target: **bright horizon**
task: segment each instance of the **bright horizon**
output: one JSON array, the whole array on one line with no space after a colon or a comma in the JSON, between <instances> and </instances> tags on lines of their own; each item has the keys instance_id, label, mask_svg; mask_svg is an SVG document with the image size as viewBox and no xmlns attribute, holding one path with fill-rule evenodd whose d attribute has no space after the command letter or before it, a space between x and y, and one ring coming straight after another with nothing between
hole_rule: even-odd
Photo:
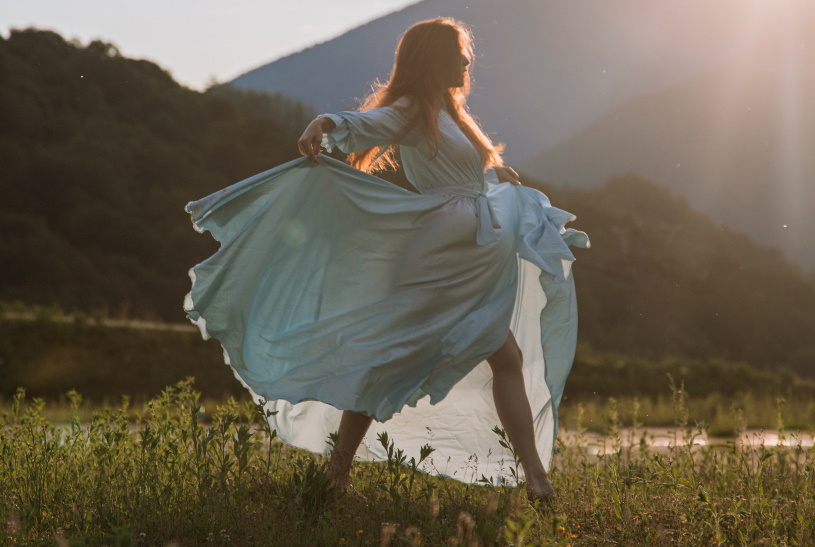
<instances>
[{"instance_id":1,"label":"bright horizon","mask_svg":"<svg viewBox=\"0 0 815 547\"><path fill-rule=\"evenodd\" d=\"M0 31L6 38L12 28L34 27L56 31L67 39L77 39L84 44L95 39L113 43L125 56L150 60L169 70L177 81L191 88L201 90L214 81L228 81L247 71L315 44L329 40L355 27L417 2L417 0L347 0L341 3L319 0L303 3L275 0L236 0L228 4L207 0L175 0L171 2L152 0L136 3L112 3L101 0L80 0L73 2L58 0L4 0L3 21Z\"/></svg>"}]
</instances>

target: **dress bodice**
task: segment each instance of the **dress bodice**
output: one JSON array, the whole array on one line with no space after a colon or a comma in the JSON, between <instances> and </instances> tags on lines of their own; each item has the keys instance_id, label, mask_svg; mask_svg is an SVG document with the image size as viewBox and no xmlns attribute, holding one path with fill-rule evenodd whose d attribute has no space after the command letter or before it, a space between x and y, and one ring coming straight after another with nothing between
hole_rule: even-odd
<instances>
[{"instance_id":1,"label":"dress bodice","mask_svg":"<svg viewBox=\"0 0 815 547\"><path fill-rule=\"evenodd\" d=\"M448 113L443 111L439 113L439 135L438 151L435 155L431 145L417 127L403 136L401 134L411 119L406 111L406 99L400 99L394 105L372 109L364 112L345 111L334 114L324 114L320 117L330 118L336 125L335 129L323 138L323 146L330 151L336 146L346 154L377 146L399 145L402 163L408 181L421 192L434 188L457 186L481 192L486 191L488 182L494 184L498 182L493 169L483 170L478 152Z\"/></svg>"}]
</instances>

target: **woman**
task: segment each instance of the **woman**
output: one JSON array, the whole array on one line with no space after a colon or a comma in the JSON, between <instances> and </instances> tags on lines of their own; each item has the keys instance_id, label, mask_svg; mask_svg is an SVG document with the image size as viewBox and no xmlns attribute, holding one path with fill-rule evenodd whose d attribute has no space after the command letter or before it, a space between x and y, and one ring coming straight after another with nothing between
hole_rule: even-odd
<instances>
[{"instance_id":1,"label":"woman","mask_svg":"<svg viewBox=\"0 0 815 547\"><path fill-rule=\"evenodd\" d=\"M285 441L318 452L326 452L326 434L339 430L331 452L329 475L336 484L346 483L354 457L384 459L383 447L361 442L376 418L375 430L388 432L410 456L426 443L435 447L434 470L467 481L505 476L508 462L491 430L498 417L519 455L531 499L553 500L555 495L539 453L549 460L557 426L556 410L574 352L576 319L569 244L589 246L585 234L562 228L573 216L553 208L539 191L520 186L517 173L501 163L501 147L493 144L466 109L473 39L463 24L444 18L416 23L400 40L391 79L368 97L360 111L321 115L308 126L297 144L304 158L260 174L188 206L197 228L210 230L223 245L218 253L192 270L193 287L184 307L205 335L218 337L237 376L272 413L270 421ZM422 194L407 192L366 173L396 165L391 145L399 145L406 177ZM349 153L349 167L319 154L321 144ZM497 184L487 190L487 177Z\"/></svg>"}]
</instances>

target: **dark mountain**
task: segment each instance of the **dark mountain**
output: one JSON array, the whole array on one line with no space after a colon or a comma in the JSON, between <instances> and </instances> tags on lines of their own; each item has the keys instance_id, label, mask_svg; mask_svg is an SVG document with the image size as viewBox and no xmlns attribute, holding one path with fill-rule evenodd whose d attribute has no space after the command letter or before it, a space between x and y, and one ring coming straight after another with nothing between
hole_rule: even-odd
<instances>
[{"instance_id":1,"label":"dark mountain","mask_svg":"<svg viewBox=\"0 0 815 547\"><path fill-rule=\"evenodd\" d=\"M815 268L815 101L815 35L807 31L815 26L800 20L784 35L761 43L740 56L668 90L632 100L582 131L579 135L523 164L525 172L545 175L546 179L557 183L582 186L602 183L611 175L632 172L660 183L721 223L743 231L761 243L775 246L800 263Z\"/></svg>"},{"instance_id":2,"label":"dark mountain","mask_svg":"<svg viewBox=\"0 0 815 547\"><path fill-rule=\"evenodd\" d=\"M291 99L221 87L202 94L181 87L155 64L120 57L112 45L94 41L86 46L69 43L50 31L16 31L0 42L0 160L4 168L0 186L0 299L89 311L105 308L114 314L182 321L181 301L190 287L186 270L215 251L214 240L193 231L183 205L217 189L295 157L294 144L311 112ZM811 374L815 360L815 279L806 277L774 250L760 247L741 234L723 228L655 184L631 175L594 188L544 187L556 205L578 215L576 226L590 233L593 247L579 252L576 266L582 341L596 348L656 359L670 354L697 358L718 357L772 367L786 365Z\"/></svg>"},{"instance_id":3,"label":"dark mountain","mask_svg":"<svg viewBox=\"0 0 815 547\"><path fill-rule=\"evenodd\" d=\"M591 235L592 248L576 251L578 259L575 266L581 338L593 346L653 359L669 354L697 358L714 357L747 362L773 369L785 365L807 375L815 373L815 280L785 259L778 250L756 245L742 233L717 225L707 216L691 208L685 200L671 196L669 191L634 175L625 175L593 188L555 187L543 188L556 205L577 215L576 225Z\"/></svg>"},{"instance_id":4,"label":"dark mountain","mask_svg":"<svg viewBox=\"0 0 815 547\"><path fill-rule=\"evenodd\" d=\"M778 32L780 20L772 11L757 14L740 0L653 2L642 0L514 0L505 3L492 0L425 0L353 30L337 38L286 57L246 73L231 82L237 87L290 94L322 111L336 111L354 107L375 79L388 77L398 37L415 21L446 15L464 21L474 29L478 59L474 71L476 87L470 105L496 139L508 144L507 159L517 163L570 137L628 99L673 85L746 47L762 36Z\"/></svg>"}]
</instances>

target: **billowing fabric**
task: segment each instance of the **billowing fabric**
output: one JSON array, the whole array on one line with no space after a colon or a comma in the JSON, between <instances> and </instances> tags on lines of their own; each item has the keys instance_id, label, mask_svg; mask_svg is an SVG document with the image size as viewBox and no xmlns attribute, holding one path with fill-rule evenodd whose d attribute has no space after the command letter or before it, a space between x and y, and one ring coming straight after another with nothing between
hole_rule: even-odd
<instances>
[{"instance_id":1,"label":"billowing fabric","mask_svg":"<svg viewBox=\"0 0 815 547\"><path fill-rule=\"evenodd\" d=\"M491 371L485 359L499 349L512 329L523 353L526 387L533 411L537 444L548 468L557 431L557 408L575 352L577 317L569 245L588 246L586 235L563 226L574 217L551 206L541 191L503 183L487 188L474 150L446 142L441 170L468 161L474 163L450 185L431 178L433 170L405 157L409 145L402 141L402 162L412 165L412 182L423 194L412 193L325 156L319 165L304 157L262 173L186 206L198 231L208 230L222 245L217 253L190 271L194 283L184 308L205 337L218 338L237 378L271 411L270 424L287 443L319 453L329 453L328 434L337 431L342 410L355 410L376 418L356 456L367 461L387 458L376 436L385 430L410 459L427 443L435 449L424 469L472 483L483 476L499 481L507 478L511 456L501 448L492 428L500 423L492 400ZM383 112L368 115L339 113L332 143L349 152L393 139L380 122L362 126Z\"/></svg>"}]
</instances>

